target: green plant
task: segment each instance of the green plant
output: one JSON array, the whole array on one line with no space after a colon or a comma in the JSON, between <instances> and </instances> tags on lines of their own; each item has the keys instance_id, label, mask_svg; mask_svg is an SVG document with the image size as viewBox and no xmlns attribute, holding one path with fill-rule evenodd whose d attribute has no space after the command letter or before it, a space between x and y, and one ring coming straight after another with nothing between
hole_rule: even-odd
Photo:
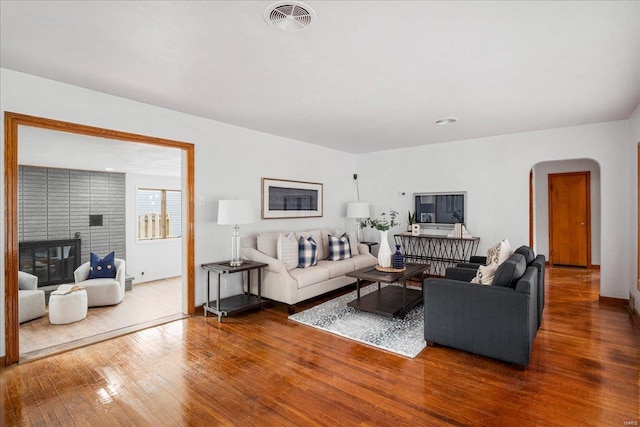
<instances>
[{"instance_id":1,"label":"green plant","mask_svg":"<svg viewBox=\"0 0 640 427\"><path fill-rule=\"evenodd\" d=\"M400 225L400 222L395 222L398 215L397 211L390 209L388 213L384 212L377 218L369 218L363 221L361 224L362 227L370 227L380 231L388 231L392 227Z\"/></svg>"},{"instance_id":2,"label":"green plant","mask_svg":"<svg viewBox=\"0 0 640 427\"><path fill-rule=\"evenodd\" d=\"M415 211L412 215L411 211L408 211L408 225L413 225L416 221L416 213Z\"/></svg>"}]
</instances>

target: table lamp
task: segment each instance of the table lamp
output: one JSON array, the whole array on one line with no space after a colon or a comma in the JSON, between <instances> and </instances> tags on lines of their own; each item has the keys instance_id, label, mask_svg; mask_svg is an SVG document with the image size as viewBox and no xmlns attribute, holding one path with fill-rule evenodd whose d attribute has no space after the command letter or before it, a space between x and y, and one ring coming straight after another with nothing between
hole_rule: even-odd
<instances>
[{"instance_id":1,"label":"table lamp","mask_svg":"<svg viewBox=\"0 0 640 427\"><path fill-rule=\"evenodd\" d=\"M241 266L243 262L240 255L240 236L239 225L253 223L255 220L252 201L248 200L219 200L218 219L217 223L220 225L235 225L232 233L230 266Z\"/></svg>"},{"instance_id":2,"label":"table lamp","mask_svg":"<svg viewBox=\"0 0 640 427\"><path fill-rule=\"evenodd\" d=\"M362 242L361 228L360 223L362 220L370 217L370 212L369 203L365 202L349 202L347 208L347 218L351 218L356 219L357 223L357 232L358 240Z\"/></svg>"}]
</instances>

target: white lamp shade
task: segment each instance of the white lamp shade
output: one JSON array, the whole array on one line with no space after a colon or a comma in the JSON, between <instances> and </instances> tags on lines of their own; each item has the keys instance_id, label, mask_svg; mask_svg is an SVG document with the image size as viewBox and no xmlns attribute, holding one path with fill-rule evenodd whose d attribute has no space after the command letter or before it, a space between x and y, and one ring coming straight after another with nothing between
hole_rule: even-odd
<instances>
[{"instance_id":1,"label":"white lamp shade","mask_svg":"<svg viewBox=\"0 0 640 427\"><path fill-rule=\"evenodd\" d=\"M365 202L349 202L347 208L347 218L370 218L370 212L369 203Z\"/></svg>"},{"instance_id":2,"label":"white lamp shade","mask_svg":"<svg viewBox=\"0 0 640 427\"><path fill-rule=\"evenodd\" d=\"M253 203L249 200L219 200L218 219L218 224L223 225L229 225L246 224L255 222L255 218L253 208Z\"/></svg>"}]
</instances>

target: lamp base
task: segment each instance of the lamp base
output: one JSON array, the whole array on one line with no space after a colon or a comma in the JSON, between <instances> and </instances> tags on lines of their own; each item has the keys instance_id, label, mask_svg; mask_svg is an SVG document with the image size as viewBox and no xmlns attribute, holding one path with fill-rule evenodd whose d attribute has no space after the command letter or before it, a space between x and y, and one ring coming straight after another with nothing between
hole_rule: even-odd
<instances>
[{"instance_id":1,"label":"lamp base","mask_svg":"<svg viewBox=\"0 0 640 427\"><path fill-rule=\"evenodd\" d=\"M242 265L243 264L243 260L239 259L241 260L231 260L229 263L230 266L233 267L238 267Z\"/></svg>"}]
</instances>

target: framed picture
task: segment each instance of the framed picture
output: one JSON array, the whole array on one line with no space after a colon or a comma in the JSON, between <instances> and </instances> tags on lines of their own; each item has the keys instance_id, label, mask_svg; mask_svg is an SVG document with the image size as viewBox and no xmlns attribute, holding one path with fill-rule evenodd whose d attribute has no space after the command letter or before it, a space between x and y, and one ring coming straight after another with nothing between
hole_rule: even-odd
<instances>
[{"instance_id":1,"label":"framed picture","mask_svg":"<svg viewBox=\"0 0 640 427\"><path fill-rule=\"evenodd\" d=\"M267 178L262 178L262 203L261 213L262 219L300 218L323 217L323 184L318 183Z\"/></svg>"}]
</instances>

